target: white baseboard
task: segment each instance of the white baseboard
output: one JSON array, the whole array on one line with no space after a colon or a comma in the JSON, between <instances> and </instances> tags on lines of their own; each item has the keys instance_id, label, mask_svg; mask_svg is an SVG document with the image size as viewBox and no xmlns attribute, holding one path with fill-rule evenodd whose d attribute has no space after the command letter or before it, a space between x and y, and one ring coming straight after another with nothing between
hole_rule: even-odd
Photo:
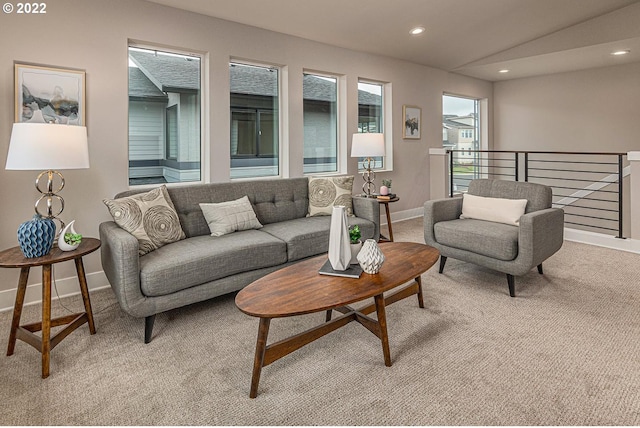
<instances>
[{"instance_id":1,"label":"white baseboard","mask_svg":"<svg viewBox=\"0 0 640 428\"><path fill-rule=\"evenodd\" d=\"M587 231L565 228L564 233L564 240L593 245L640 254L640 240L628 238L624 239L616 238L612 236Z\"/></svg>"},{"instance_id":2,"label":"white baseboard","mask_svg":"<svg viewBox=\"0 0 640 428\"><path fill-rule=\"evenodd\" d=\"M60 279L55 279L56 287L52 286L52 299L56 299L58 296L63 297L80 294L79 284L76 276ZM87 284L90 292L96 290L111 287L103 271L98 272L90 273L86 273ZM24 306L42 303L42 283L35 283L27 286L25 297ZM9 290L0 291L0 312L13 310L15 301L17 287ZM56 296L56 288L58 293Z\"/></svg>"}]
</instances>

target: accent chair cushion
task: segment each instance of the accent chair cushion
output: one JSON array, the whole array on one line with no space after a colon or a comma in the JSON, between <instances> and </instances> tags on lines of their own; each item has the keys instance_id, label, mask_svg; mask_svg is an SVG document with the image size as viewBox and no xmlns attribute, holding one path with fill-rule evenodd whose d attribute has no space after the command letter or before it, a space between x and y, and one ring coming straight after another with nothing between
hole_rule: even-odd
<instances>
[{"instance_id":1,"label":"accent chair cushion","mask_svg":"<svg viewBox=\"0 0 640 428\"><path fill-rule=\"evenodd\" d=\"M139 243L139 255L144 255L157 249L167 244L181 240L186 237L183 231L176 210L164 185L151 191L117 199L104 199L103 202L107 207L116 224L137 238Z\"/></svg>"},{"instance_id":2,"label":"accent chair cushion","mask_svg":"<svg viewBox=\"0 0 640 428\"><path fill-rule=\"evenodd\" d=\"M348 216L353 216L352 199L352 191L354 176L343 176L339 177L309 177L309 216L316 216L331 215L333 206L344 205Z\"/></svg>"},{"instance_id":3,"label":"accent chair cushion","mask_svg":"<svg viewBox=\"0 0 640 428\"><path fill-rule=\"evenodd\" d=\"M250 201L246 195L236 200L219 203L201 203L199 204L211 232L211 236L220 236L237 231L263 228L263 226L258 220Z\"/></svg>"},{"instance_id":4,"label":"accent chair cushion","mask_svg":"<svg viewBox=\"0 0 640 428\"><path fill-rule=\"evenodd\" d=\"M502 223L471 219L458 219L456 220L437 222L434 226L434 235L437 242L443 245L483 255L492 258L505 261L514 260L518 254L518 245L519 227Z\"/></svg>"},{"instance_id":5,"label":"accent chair cushion","mask_svg":"<svg viewBox=\"0 0 640 428\"><path fill-rule=\"evenodd\" d=\"M465 193L463 199L461 219L475 219L501 223L518 226L520 217L524 214L527 203L527 199L509 199L486 197L477 196Z\"/></svg>"}]
</instances>

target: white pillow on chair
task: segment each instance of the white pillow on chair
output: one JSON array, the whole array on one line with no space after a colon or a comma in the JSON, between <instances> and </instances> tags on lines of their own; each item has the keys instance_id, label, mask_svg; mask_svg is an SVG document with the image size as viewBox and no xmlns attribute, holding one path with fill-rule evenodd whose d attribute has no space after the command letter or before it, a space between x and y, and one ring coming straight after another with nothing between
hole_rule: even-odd
<instances>
[{"instance_id":1,"label":"white pillow on chair","mask_svg":"<svg viewBox=\"0 0 640 428\"><path fill-rule=\"evenodd\" d=\"M463 194L462 214L460 219L475 219L503 223L518 226L520 217L524 214L527 202L527 199L510 199L483 197L467 194Z\"/></svg>"}]
</instances>

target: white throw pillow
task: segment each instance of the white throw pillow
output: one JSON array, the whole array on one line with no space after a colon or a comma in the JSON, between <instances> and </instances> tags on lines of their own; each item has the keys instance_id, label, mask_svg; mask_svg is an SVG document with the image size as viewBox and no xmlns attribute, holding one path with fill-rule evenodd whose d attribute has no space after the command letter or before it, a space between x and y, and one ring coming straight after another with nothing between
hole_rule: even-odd
<instances>
[{"instance_id":1,"label":"white throw pillow","mask_svg":"<svg viewBox=\"0 0 640 428\"><path fill-rule=\"evenodd\" d=\"M510 199L483 197L467 194L463 194L462 214L459 218L476 219L502 223L519 226L519 219L524 214L527 202L527 199Z\"/></svg>"},{"instance_id":2,"label":"white throw pillow","mask_svg":"<svg viewBox=\"0 0 640 428\"><path fill-rule=\"evenodd\" d=\"M199 204L211 232L211 236L220 236L237 231L262 228L262 224L258 220L251 204L247 196L245 196L236 200L219 203L201 203Z\"/></svg>"}]
</instances>

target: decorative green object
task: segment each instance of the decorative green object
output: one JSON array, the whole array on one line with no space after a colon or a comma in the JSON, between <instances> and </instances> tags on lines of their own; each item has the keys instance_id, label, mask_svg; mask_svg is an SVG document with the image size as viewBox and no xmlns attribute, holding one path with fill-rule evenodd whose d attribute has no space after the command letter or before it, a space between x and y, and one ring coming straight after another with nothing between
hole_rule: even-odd
<instances>
[{"instance_id":1,"label":"decorative green object","mask_svg":"<svg viewBox=\"0 0 640 428\"><path fill-rule=\"evenodd\" d=\"M81 234L73 233L65 233L64 238L65 242L70 245L78 245L80 244L82 239L82 235Z\"/></svg>"},{"instance_id":2,"label":"decorative green object","mask_svg":"<svg viewBox=\"0 0 640 428\"><path fill-rule=\"evenodd\" d=\"M390 179L382 179L382 185L388 187L386 188L391 188L392 184L392 180Z\"/></svg>"},{"instance_id":3,"label":"decorative green object","mask_svg":"<svg viewBox=\"0 0 640 428\"><path fill-rule=\"evenodd\" d=\"M358 225L353 225L355 226L350 227L349 231L350 241L351 244L356 244L360 241L361 237L361 233Z\"/></svg>"}]
</instances>

